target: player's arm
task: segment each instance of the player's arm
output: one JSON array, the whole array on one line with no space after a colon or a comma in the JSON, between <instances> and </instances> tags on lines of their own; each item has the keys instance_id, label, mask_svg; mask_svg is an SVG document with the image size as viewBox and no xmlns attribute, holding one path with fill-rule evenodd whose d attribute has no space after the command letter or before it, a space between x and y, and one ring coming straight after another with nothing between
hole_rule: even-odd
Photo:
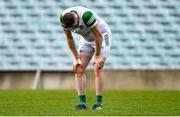
<instances>
[{"instance_id":1,"label":"player's arm","mask_svg":"<svg viewBox=\"0 0 180 117\"><path fill-rule=\"evenodd\" d=\"M101 49L102 43L102 34L99 29L98 25L94 25L96 26L91 29L95 36L96 47L95 56L98 57L100 56Z\"/></svg>"},{"instance_id":2,"label":"player's arm","mask_svg":"<svg viewBox=\"0 0 180 117\"><path fill-rule=\"evenodd\" d=\"M81 68L81 61L76 48L75 43L73 39L73 37L71 33L72 32L68 30L64 27L63 22L63 16L61 13L60 17L60 21L61 25L63 28L64 33L66 37L68 45L74 57L73 64L73 71L76 72L77 72L77 67L80 66Z\"/></svg>"},{"instance_id":3,"label":"player's arm","mask_svg":"<svg viewBox=\"0 0 180 117\"><path fill-rule=\"evenodd\" d=\"M65 30L64 28L64 32L66 36L68 45L73 54L74 58L73 63L73 70L76 74L78 66L80 66L81 68L81 64L82 64L79 56L76 48L75 43L72 36L71 32L69 30Z\"/></svg>"},{"instance_id":4,"label":"player's arm","mask_svg":"<svg viewBox=\"0 0 180 117\"><path fill-rule=\"evenodd\" d=\"M100 53L101 53L102 39L102 34L99 29L98 25L94 25L96 26L91 29L95 36L96 48L95 55L95 59L94 63L97 64L100 69L103 68L104 64L104 61Z\"/></svg>"},{"instance_id":5,"label":"player's arm","mask_svg":"<svg viewBox=\"0 0 180 117\"><path fill-rule=\"evenodd\" d=\"M71 31L67 30L64 29L65 37L66 35L68 45L74 56L74 58L78 58L79 56L76 48L75 43L72 36Z\"/></svg>"},{"instance_id":6,"label":"player's arm","mask_svg":"<svg viewBox=\"0 0 180 117\"><path fill-rule=\"evenodd\" d=\"M91 11L87 11L83 13L83 17L82 17L84 22L87 27L89 27L94 34L96 39L95 42L96 40L96 49L95 56L100 56L101 47L102 43L102 35L97 24L97 23L96 19L94 15Z\"/></svg>"},{"instance_id":7,"label":"player's arm","mask_svg":"<svg viewBox=\"0 0 180 117\"><path fill-rule=\"evenodd\" d=\"M99 27L98 27L96 19L94 15L91 11L87 11L83 14L83 18L82 16L84 22L87 27L89 27L95 36L96 49L95 52L95 59L94 63L98 65L99 68L102 68L103 67L104 63L102 56L100 55L101 51L102 41L102 33L100 31Z\"/></svg>"}]
</instances>

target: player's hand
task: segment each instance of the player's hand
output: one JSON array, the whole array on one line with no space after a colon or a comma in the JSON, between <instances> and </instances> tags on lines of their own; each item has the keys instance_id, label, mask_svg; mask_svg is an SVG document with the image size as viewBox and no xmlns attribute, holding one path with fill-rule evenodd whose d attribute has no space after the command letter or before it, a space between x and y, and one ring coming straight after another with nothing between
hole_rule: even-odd
<instances>
[{"instance_id":1,"label":"player's hand","mask_svg":"<svg viewBox=\"0 0 180 117\"><path fill-rule=\"evenodd\" d=\"M81 65L82 63L79 57L78 58L74 58L73 63L73 71L76 73L79 67L81 68Z\"/></svg>"},{"instance_id":2,"label":"player's hand","mask_svg":"<svg viewBox=\"0 0 180 117\"><path fill-rule=\"evenodd\" d=\"M102 56L95 56L94 61L94 65L97 65L99 69L102 69L104 65L104 60Z\"/></svg>"}]
</instances>

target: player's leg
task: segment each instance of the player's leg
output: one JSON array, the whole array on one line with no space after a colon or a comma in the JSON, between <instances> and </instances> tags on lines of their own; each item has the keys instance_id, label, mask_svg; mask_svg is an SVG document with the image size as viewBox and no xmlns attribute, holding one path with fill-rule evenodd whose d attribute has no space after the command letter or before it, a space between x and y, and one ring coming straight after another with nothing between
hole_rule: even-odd
<instances>
[{"instance_id":1,"label":"player's leg","mask_svg":"<svg viewBox=\"0 0 180 117\"><path fill-rule=\"evenodd\" d=\"M86 104L85 93L86 95L86 70L87 66L89 63L91 59L91 56L84 55L80 55L81 62L82 62L81 66L78 66L77 71L75 74L75 79L77 92L79 96L80 100L80 103L82 103Z\"/></svg>"},{"instance_id":2,"label":"player's leg","mask_svg":"<svg viewBox=\"0 0 180 117\"><path fill-rule=\"evenodd\" d=\"M86 69L89 62L90 62L91 58L90 56L82 55L80 55L80 58L82 63L80 67L78 69L77 67L77 72L75 73L75 77L76 87L79 98L80 104L79 103L76 107L77 110L82 109L87 109L86 104L86 76L85 72L86 74Z\"/></svg>"},{"instance_id":3,"label":"player's leg","mask_svg":"<svg viewBox=\"0 0 180 117\"><path fill-rule=\"evenodd\" d=\"M101 69L97 63L94 64L95 81L96 97L96 102L92 107L91 109L94 110L98 110L102 109L102 103L103 93L104 81L104 77L103 66ZM103 58L103 63L105 64L106 57L109 55L110 49L111 32L103 34L103 39L101 51L101 55Z\"/></svg>"},{"instance_id":4,"label":"player's leg","mask_svg":"<svg viewBox=\"0 0 180 117\"><path fill-rule=\"evenodd\" d=\"M79 98L80 104L76 106L76 109L85 109L86 107L86 70L89 63L92 57L93 52L92 54L93 50L94 52L93 48L90 48L86 43L82 41L82 38L78 49L78 50L80 57L82 63L80 67L77 68L77 72L75 74L76 87Z\"/></svg>"},{"instance_id":5,"label":"player's leg","mask_svg":"<svg viewBox=\"0 0 180 117\"><path fill-rule=\"evenodd\" d=\"M103 68L98 68L100 67L96 64L94 64L94 69L95 77L95 81L96 95L99 96L97 95L102 95L103 93L103 83L104 85L103 81L104 75ZM103 58L103 62L105 63L105 58ZM98 103L100 101L101 104L102 102L101 101L103 100L99 100Z\"/></svg>"},{"instance_id":6,"label":"player's leg","mask_svg":"<svg viewBox=\"0 0 180 117\"><path fill-rule=\"evenodd\" d=\"M100 67L96 64L94 64L94 68L95 78L95 82L96 96L96 103L92 106L92 110L98 110L102 109L102 100L103 94L104 80L104 75L103 68L98 68ZM105 62L105 58L103 58L104 64Z\"/></svg>"}]
</instances>

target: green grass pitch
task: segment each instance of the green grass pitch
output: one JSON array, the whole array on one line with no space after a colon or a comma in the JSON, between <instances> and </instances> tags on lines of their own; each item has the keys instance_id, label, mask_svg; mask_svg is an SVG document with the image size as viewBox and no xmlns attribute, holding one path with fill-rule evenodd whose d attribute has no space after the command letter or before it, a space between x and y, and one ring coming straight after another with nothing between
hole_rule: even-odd
<instances>
[{"instance_id":1,"label":"green grass pitch","mask_svg":"<svg viewBox=\"0 0 180 117\"><path fill-rule=\"evenodd\" d=\"M92 116L103 116L105 115L110 116L117 115L115 116L122 115L152 115L150 116L159 115L161 116L166 115L180 115L180 91L127 91L109 90L104 92L103 103L103 110L97 111L86 110L80 111L74 110L74 106L78 103L78 98L75 90L35 90L37 91L31 90L0 90L0 116L7 115L14 115L23 116L27 115L38 116L42 115L45 116L57 116L66 115L64 116L72 115L87 116L85 115ZM87 91L87 102L89 108L95 101L95 91Z\"/></svg>"}]
</instances>

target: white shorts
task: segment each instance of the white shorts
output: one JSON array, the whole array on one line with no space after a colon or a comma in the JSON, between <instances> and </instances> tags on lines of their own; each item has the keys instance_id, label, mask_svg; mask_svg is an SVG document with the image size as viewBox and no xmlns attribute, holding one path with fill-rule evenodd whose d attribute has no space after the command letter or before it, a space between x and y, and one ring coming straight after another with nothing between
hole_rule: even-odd
<instances>
[{"instance_id":1,"label":"white shorts","mask_svg":"<svg viewBox=\"0 0 180 117\"><path fill-rule=\"evenodd\" d=\"M93 56L95 51L96 46L95 41L89 42L82 37L81 36L80 42L78 48L78 53L81 55ZM107 32L102 33L103 37L102 42L101 53L102 57L106 57L105 58L110 54L111 40L111 31L107 31Z\"/></svg>"}]
</instances>

